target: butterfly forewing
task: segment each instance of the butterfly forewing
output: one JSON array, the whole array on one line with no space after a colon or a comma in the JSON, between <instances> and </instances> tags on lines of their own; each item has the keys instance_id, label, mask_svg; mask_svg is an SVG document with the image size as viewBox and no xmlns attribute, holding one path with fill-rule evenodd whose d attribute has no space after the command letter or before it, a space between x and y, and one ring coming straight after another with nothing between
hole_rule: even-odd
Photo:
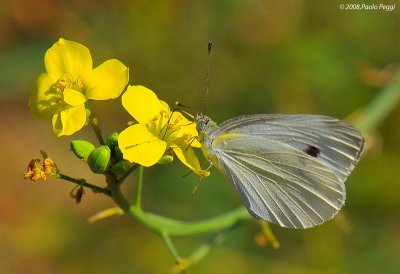
<instances>
[{"instance_id":1,"label":"butterfly forewing","mask_svg":"<svg viewBox=\"0 0 400 274\"><path fill-rule=\"evenodd\" d=\"M364 145L364 140L359 130L340 120L331 117L318 115L293 115L271 114L257 114L251 115L241 116L228 120L221 124L217 135L232 133L248 134L254 136L259 136L281 142L289 145L299 150L306 152L311 148L317 149L318 153L317 158L325 163L329 168L333 170L338 178L344 182L358 161Z\"/></svg>"},{"instance_id":2,"label":"butterfly forewing","mask_svg":"<svg viewBox=\"0 0 400 274\"><path fill-rule=\"evenodd\" d=\"M363 139L358 130L339 120L324 116L302 115L249 115L231 119L221 124L219 128L208 136L212 141L207 149L213 155L217 165L227 178L232 182L250 213L256 217L261 218L285 227L300 228L312 227L332 218L344 204L345 196L345 190L344 181L358 160L364 143Z\"/></svg>"}]
</instances>

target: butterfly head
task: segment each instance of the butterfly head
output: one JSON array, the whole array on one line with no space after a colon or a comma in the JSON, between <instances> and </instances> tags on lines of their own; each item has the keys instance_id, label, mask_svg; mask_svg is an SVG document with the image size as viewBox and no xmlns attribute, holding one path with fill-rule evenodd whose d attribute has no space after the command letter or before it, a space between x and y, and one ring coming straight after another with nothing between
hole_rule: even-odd
<instances>
[{"instance_id":1,"label":"butterfly head","mask_svg":"<svg viewBox=\"0 0 400 274\"><path fill-rule=\"evenodd\" d=\"M199 132L203 132L208 133L215 130L218 126L214 121L212 121L210 117L202 113L197 113L195 117L195 121L197 125L197 129Z\"/></svg>"},{"instance_id":2,"label":"butterfly head","mask_svg":"<svg viewBox=\"0 0 400 274\"><path fill-rule=\"evenodd\" d=\"M200 131L202 131L206 128L208 124L211 120L209 117L202 113L197 113L195 117L195 121L197 125L197 129Z\"/></svg>"}]
</instances>

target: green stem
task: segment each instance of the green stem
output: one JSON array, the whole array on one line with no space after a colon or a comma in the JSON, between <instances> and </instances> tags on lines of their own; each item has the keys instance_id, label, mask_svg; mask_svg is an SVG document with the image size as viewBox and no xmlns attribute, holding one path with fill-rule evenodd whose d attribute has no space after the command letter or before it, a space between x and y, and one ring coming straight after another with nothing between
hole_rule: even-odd
<instances>
[{"instance_id":1,"label":"green stem","mask_svg":"<svg viewBox=\"0 0 400 274\"><path fill-rule=\"evenodd\" d=\"M101 130L99 127L99 123L97 118L95 117L93 113L92 113L89 118L89 123L92 128L93 129L98 140L100 144L101 145L105 145L105 142L102 135Z\"/></svg>"},{"instance_id":2,"label":"green stem","mask_svg":"<svg viewBox=\"0 0 400 274\"><path fill-rule=\"evenodd\" d=\"M108 196L111 196L111 192L107 189L102 188L98 186L88 183L87 183L85 179L77 179L63 174L61 172L54 176L54 177L58 178L75 183L75 184L79 185L92 189L93 191L102 193Z\"/></svg>"},{"instance_id":3,"label":"green stem","mask_svg":"<svg viewBox=\"0 0 400 274\"><path fill-rule=\"evenodd\" d=\"M267 241L271 244L274 249L278 249L280 247L280 243L279 242L273 233L268 222L263 220L261 220L260 223L262 228L262 232L264 235Z\"/></svg>"},{"instance_id":4,"label":"green stem","mask_svg":"<svg viewBox=\"0 0 400 274\"><path fill-rule=\"evenodd\" d=\"M167 233L163 232L162 234L161 232L161 237L162 237L169 250L175 259L177 263L178 262L181 260L180 256L177 251L170 237Z\"/></svg>"},{"instance_id":5,"label":"green stem","mask_svg":"<svg viewBox=\"0 0 400 274\"><path fill-rule=\"evenodd\" d=\"M117 182L118 185L121 185L133 171L137 169L140 166L137 164L132 164L132 165L124 174Z\"/></svg>"},{"instance_id":6,"label":"green stem","mask_svg":"<svg viewBox=\"0 0 400 274\"><path fill-rule=\"evenodd\" d=\"M178 254L175 254L178 256L174 256L176 260L176 266L172 269L172 273L183 273L189 268L203 259L207 255L208 255L212 248L217 245L222 243L234 230L238 226L234 225L233 226L227 227L223 230L216 233L207 241L196 249L191 255L185 258L180 258ZM172 243L170 240L170 243L166 243L167 245ZM171 253L173 253L173 250L170 249ZM174 249L174 247L172 244L172 249Z\"/></svg>"},{"instance_id":7,"label":"green stem","mask_svg":"<svg viewBox=\"0 0 400 274\"><path fill-rule=\"evenodd\" d=\"M212 238L206 242L193 252L189 257L185 258L185 269L200 261L202 259L210 252L213 247L217 245L222 243L233 231L236 227L236 225L233 225L228 227L212 236Z\"/></svg>"},{"instance_id":8,"label":"green stem","mask_svg":"<svg viewBox=\"0 0 400 274\"><path fill-rule=\"evenodd\" d=\"M400 100L400 72L383 90L379 91L379 94L363 109L362 114L356 122L355 120L355 124L363 133L368 132L378 127L382 122L390 113L396 106Z\"/></svg>"},{"instance_id":9,"label":"green stem","mask_svg":"<svg viewBox=\"0 0 400 274\"><path fill-rule=\"evenodd\" d=\"M143 173L143 166L140 166L139 169L138 173L138 177L135 194L135 198L133 207L137 209L141 209L141 204L142 198L141 200L142 195L142 191Z\"/></svg>"},{"instance_id":10,"label":"green stem","mask_svg":"<svg viewBox=\"0 0 400 274\"><path fill-rule=\"evenodd\" d=\"M208 219L201 221L186 222L169 218L146 212L139 208L130 205L130 204L122 193L120 186L113 184L115 185L110 185L110 188L114 202L129 216L136 220L148 229L160 235L166 233L170 236L179 236L195 234L220 230L233 225L242 220L251 220L252 218L245 208L241 207L224 214Z\"/></svg>"}]
</instances>

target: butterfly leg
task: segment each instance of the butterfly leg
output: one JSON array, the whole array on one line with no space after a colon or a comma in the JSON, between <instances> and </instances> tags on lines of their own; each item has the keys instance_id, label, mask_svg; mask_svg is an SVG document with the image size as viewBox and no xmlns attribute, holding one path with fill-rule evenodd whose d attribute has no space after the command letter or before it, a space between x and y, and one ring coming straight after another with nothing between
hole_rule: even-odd
<instances>
[{"instance_id":1,"label":"butterfly leg","mask_svg":"<svg viewBox=\"0 0 400 274\"><path fill-rule=\"evenodd\" d=\"M201 175L199 178L199 179L196 184L195 187L192 192L192 196L196 195L194 194L196 193L201 181L203 180L204 176ZM213 164L210 160L209 162L209 166L204 170L207 171L212 167Z\"/></svg>"}]
</instances>

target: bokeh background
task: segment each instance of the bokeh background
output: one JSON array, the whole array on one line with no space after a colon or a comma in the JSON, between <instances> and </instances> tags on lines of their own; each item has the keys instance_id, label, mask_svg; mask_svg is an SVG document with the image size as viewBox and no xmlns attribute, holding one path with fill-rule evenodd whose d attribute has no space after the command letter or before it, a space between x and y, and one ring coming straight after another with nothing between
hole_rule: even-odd
<instances>
[{"instance_id":1,"label":"bokeh background","mask_svg":"<svg viewBox=\"0 0 400 274\"><path fill-rule=\"evenodd\" d=\"M69 149L70 137L57 138L53 136L50 119L36 120L30 116L27 102L30 90L38 75L44 70L43 53L61 37L79 42L90 48L96 66L110 58L117 58L130 67L130 83L144 85L156 91L159 97L171 104L177 100L196 109L203 109L208 40L215 42L212 54L208 114L218 122L240 114L261 113L317 113L343 118L368 104L394 75L400 60L400 4L395 1L363 1L359 3L396 5L394 11L374 10L343 10L338 6L359 1L238 1L157 1L1 0L0 16L0 142L1 146L0 243L0 273L168 273L173 265L173 259L161 239L125 216L115 217L92 224L87 223L87 217L113 205L108 198L87 191L81 204L77 204L68 196L73 184L50 179L35 184L21 179L30 159L40 157L39 149L45 150L65 173L75 177L85 177L95 184L104 185L103 177L91 175L87 167L72 155ZM225 242L213 249L205 259L190 269L188 273L400 273L400 267L400 160L400 109L398 106L373 133L369 149L347 182L347 202L339 217L321 226L306 230L291 230L271 226L282 247L276 250L269 246L262 248L255 244L254 237L260 230L256 222L246 223L234 232ZM188 171L178 163L146 170L144 181L144 209L184 220L197 220L225 212L240 205L238 198L227 182L214 170L210 178L203 181L194 198L190 195L197 180L196 176L181 177ZM119 100L94 103L105 134L123 130L130 116L121 108ZM187 255L208 236L174 238L182 255ZM96 141L89 127L72 136ZM134 177L124 186L128 196L132 196L134 181Z\"/></svg>"}]
</instances>

